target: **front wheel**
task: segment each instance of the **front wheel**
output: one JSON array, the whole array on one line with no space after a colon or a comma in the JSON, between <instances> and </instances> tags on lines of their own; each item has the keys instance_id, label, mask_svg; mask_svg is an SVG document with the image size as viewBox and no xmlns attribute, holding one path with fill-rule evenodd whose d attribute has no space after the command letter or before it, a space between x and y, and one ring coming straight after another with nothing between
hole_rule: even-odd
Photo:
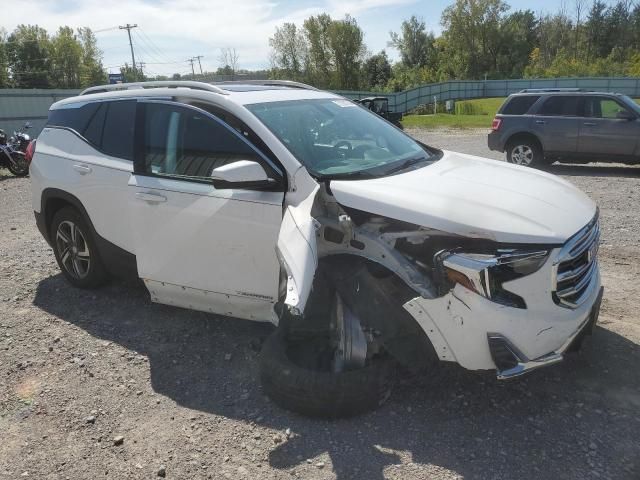
<instances>
[{"instance_id":1,"label":"front wheel","mask_svg":"<svg viewBox=\"0 0 640 480\"><path fill-rule=\"evenodd\" d=\"M533 167L539 167L546 164L543 151L538 142L524 138L510 142L507 147L506 156L507 162L519 165Z\"/></svg>"}]
</instances>

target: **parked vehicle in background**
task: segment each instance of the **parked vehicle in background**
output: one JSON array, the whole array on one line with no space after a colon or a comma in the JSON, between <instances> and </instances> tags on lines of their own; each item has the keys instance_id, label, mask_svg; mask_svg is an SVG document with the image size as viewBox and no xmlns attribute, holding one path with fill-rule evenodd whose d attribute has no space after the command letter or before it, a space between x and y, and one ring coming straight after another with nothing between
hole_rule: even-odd
<instances>
[{"instance_id":1,"label":"parked vehicle in background","mask_svg":"<svg viewBox=\"0 0 640 480\"><path fill-rule=\"evenodd\" d=\"M621 94L585 91L577 89L528 89L508 97L494 118L491 131L488 136L488 148L506 153L507 162L529 166L540 167L558 161L577 163L602 162L640 163L640 107L629 97Z\"/></svg>"},{"instance_id":2,"label":"parked vehicle in background","mask_svg":"<svg viewBox=\"0 0 640 480\"><path fill-rule=\"evenodd\" d=\"M4 131L0 129L0 166L8 169L14 176L24 176L28 174L29 170L29 164L25 157L25 153L19 149L20 145L15 137L8 139L7 135Z\"/></svg>"},{"instance_id":3,"label":"parked vehicle in background","mask_svg":"<svg viewBox=\"0 0 640 480\"><path fill-rule=\"evenodd\" d=\"M12 143L16 149L24 153L26 153L27 148L31 140L31 137L25 131L33 127L30 122L26 122L19 130L13 132L13 136L10 138L9 143Z\"/></svg>"},{"instance_id":4,"label":"parked vehicle in background","mask_svg":"<svg viewBox=\"0 0 640 480\"><path fill-rule=\"evenodd\" d=\"M61 272L72 285L83 288L97 287L113 274L130 271L143 279L152 301L232 317L273 323L277 327L262 347L260 373L265 392L281 406L306 414L336 417L354 414L380 406L390 394L395 360L412 369L433 368L439 361L453 362L471 370L494 369L501 380L561 361L566 352L576 349L597 321L602 293L597 258L599 239L598 211L594 202L570 183L547 173L428 147L345 98L295 82L246 82L216 85L194 82L154 82L92 87L79 96L58 101L51 109L31 166L33 208L39 230L52 247Z\"/></svg>"},{"instance_id":5,"label":"parked vehicle in background","mask_svg":"<svg viewBox=\"0 0 640 480\"><path fill-rule=\"evenodd\" d=\"M389 108L389 102L387 97L368 97L354 101L362 105L366 108L402 129L403 127L401 123L403 115L399 112L392 112Z\"/></svg>"}]
</instances>

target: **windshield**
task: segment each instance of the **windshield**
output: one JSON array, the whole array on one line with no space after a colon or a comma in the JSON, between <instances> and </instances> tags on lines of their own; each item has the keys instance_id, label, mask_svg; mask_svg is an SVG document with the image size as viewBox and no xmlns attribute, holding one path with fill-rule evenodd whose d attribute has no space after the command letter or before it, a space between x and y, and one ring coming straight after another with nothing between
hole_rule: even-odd
<instances>
[{"instance_id":1,"label":"windshield","mask_svg":"<svg viewBox=\"0 0 640 480\"><path fill-rule=\"evenodd\" d=\"M262 103L247 105L248 109L275 134L298 160L305 165L312 175L322 178L361 178L388 175L417 164L435 159L434 154L427 151L419 144L379 117L360 106L346 99L310 99L302 100Z\"/></svg>"},{"instance_id":2,"label":"windshield","mask_svg":"<svg viewBox=\"0 0 640 480\"><path fill-rule=\"evenodd\" d=\"M626 104L637 114L640 114L640 106L632 99L629 96L623 95L621 97Z\"/></svg>"}]
</instances>

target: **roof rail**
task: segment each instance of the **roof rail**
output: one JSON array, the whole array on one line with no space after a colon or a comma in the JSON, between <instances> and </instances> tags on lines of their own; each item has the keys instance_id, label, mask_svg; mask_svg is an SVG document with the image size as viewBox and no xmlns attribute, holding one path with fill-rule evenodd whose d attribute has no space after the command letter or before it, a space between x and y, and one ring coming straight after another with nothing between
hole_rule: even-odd
<instances>
[{"instance_id":1,"label":"roof rail","mask_svg":"<svg viewBox=\"0 0 640 480\"><path fill-rule=\"evenodd\" d=\"M229 93L214 85L207 83L195 81L150 81L148 82L140 82L112 84L91 87L82 91L79 95L84 95L88 94L122 90L157 88L188 88L196 90L203 90L225 95Z\"/></svg>"},{"instance_id":2,"label":"roof rail","mask_svg":"<svg viewBox=\"0 0 640 480\"><path fill-rule=\"evenodd\" d=\"M312 86L299 82L287 80L238 80L236 81L232 81L214 82L213 86L214 85L227 85L231 84L242 85L250 85L273 86L282 86L286 87L310 90L320 90Z\"/></svg>"},{"instance_id":3,"label":"roof rail","mask_svg":"<svg viewBox=\"0 0 640 480\"><path fill-rule=\"evenodd\" d=\"M524 89L517 93L536 93L557 92L583 92L588 91L581 88L575 88L569 87L565 88L559 87L555 87L551 88L532 88Z\"/></svg>"}]
</instances>

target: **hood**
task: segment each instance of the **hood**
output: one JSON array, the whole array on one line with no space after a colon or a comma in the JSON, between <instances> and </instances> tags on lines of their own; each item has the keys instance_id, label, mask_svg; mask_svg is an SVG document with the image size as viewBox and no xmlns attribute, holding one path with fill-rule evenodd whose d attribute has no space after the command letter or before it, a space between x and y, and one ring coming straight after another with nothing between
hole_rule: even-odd
<instances>
[{"instance_id":1,"label":"hood","mask_svg":"<svg viewBox=\"0 0 640 480\"><path fill-rule=\"evenodd\" d=\"M483 238L505 243L540 243L561 244L587 224L596 213L596 205L589 197L570 183L556 176L530 168L458 153L445 151L442 159L430 165L387 177L364 180L347 180L331 181L330 188L337 201L344 206L414 224L468 237Z\"/></svg>"}]
</instances>

